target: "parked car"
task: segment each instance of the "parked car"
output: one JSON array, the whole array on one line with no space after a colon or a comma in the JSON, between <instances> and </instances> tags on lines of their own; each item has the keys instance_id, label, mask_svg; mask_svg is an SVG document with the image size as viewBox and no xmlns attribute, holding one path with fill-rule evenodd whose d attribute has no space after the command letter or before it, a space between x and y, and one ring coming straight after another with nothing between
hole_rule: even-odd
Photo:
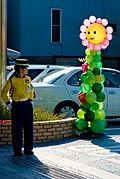
<instances>
[{"instance_id":1,"label":"parked car","mask_svg":"<svg viewBox=\"0 0 120 179\"><path fill-rule=\"evenodd\" d=\"M38 65L30 64L28 68L29 69L28 74L31 78L34 83L34 79L35 81L38 75L39 75L39 78L44 76L49 73L55 70L59 70L67 68L68 67L63 66L51 65ZM12 74L13 76L14 71L15 73L14 66L7 66L7 79L9 79Z\"/></svg>"},{"instance_id":2,"label":"parked car","mask_svg":"<svg viewBox=\"0 0 120 179\"><path fill-rule=\"evenodd\" d=\"M6 53L7 51L7 65L14 65L15 63L15 59L20 57L21 55L21 53L15 50L8 48L7 49Z\"/></svg>"},{"instance_id":3,"label":"parked car","mask_svg":"<svg viewBox=\"0 0 120 179\"><path fill-rule=\"evenodd\" d=\"M68 67L68 68L47 76L42 79L41 78L35 82L34 81L33 85L35 89L36 97L33 101L33 105L36 106L42 106L46 108L49 111L60 114L67 113L66 117L76 117L78 109L80 108L80 103L77 97L78 92L79 94L80 88L80 77L82 73L82 68L80 67ZM120 117L120 71L113 69L107 68L103 68L102 71L106 79L105 82L105 87L104 92L106 97L104 103L104 108L107 117Z\"/></svg>"}]
</instances>

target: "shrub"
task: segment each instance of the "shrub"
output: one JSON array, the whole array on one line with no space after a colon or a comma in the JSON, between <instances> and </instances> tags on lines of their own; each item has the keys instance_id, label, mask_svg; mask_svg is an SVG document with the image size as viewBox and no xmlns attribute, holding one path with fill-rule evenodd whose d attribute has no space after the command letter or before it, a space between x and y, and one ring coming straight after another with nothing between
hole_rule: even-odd
<instances>
[{"instance_id":1,"label":"shrub","mask_svg":"<svg viewBox=\"0 0 120 179\"><path fill-rule=\"evenodd\" d=\"M62 115L53 115L53 113L47 111L42 107L34 107L33 113L34 121L36 122L43 121L58 120L63 119L64 116ZM5 107L3 102L0 100L0 120L6 120L4 119L8 120L11 119L11 113L8 106Z\"/></svg>"},{"instance_id":2,"label":"shrub","mask_svg":"<svg viewBox=\"0 0 120 179\"><path fill-rule=\"evenodd\" d=\"M0 118L1 120L8 119L8 120L11 119L11 113L8 107L6 105L6 108L1 100L0 101Z\"/></svg>"},{"instance_id":3,"label":"shrub","mask_svg":"<svg viewBox=\"0 0 120 179\"><path fill-rule=\"evenodd\" d=\"M43 107L35 107L33 111L34 119L35 122L42 121L43 121L58 120L63 119L64 116L62 115L55 115L51 112L46 111Z\"/></svg>"}]
</instances>

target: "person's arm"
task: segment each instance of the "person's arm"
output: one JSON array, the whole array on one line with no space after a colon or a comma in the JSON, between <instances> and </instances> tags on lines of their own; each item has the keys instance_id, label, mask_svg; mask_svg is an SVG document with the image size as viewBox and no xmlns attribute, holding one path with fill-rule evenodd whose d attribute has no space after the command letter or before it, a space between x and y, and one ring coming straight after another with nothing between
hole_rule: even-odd
<instances>
[{"instance_id":1,"label":"person's arm","mask_svg":"<svg viewBox=\"0 0 120 179\"><path fill-rule=\"evenodd\" d=\"M9 94L11 87L11 85L10 78L6 83L1 92L1 97L3 101L7 104L9 104L9 97L8 92Z\"/></svg>"},{"instance_id":2,"label":"person's arm","mask_svg":"<svg viewBox=\"0 0 120 179\"><path fill-rule=\"evenodd\" d=\"M30 78L31 86L31 91L29 92L30 96L29 100L30 98L31 100L36 97L34 89L32 85L32 82Z\"/></svg>"}]
</instances>

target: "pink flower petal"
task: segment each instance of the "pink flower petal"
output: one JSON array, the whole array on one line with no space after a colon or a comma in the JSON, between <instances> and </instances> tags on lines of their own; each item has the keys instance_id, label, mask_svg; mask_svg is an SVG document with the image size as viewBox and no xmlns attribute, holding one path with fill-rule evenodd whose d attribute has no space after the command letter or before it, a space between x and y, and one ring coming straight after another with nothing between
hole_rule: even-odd
<instances>
[{"instance_id":1,"label":"pink flower petal","mask_svg":"<svg viewBox=\"0 0 120 179\"><path fill-rule=\"evenodd\" d=\"M106 38L107 40L111 40L112 39L112 35L110 34L106 34Z\"/></svg>"},{"instance_id":2,"label":"pink flower petal","mask_svg":"<svg viewBox=\"0 0 120 179\"><path fill-rule=\"evenodd\" d=\"M87 46L87 47L89 50L94 49L94 44L89 43Z\"/></svg>"},{"instance_id":3,"label":"pink flower petal","mask_svg":"<svg viewBox=\"0 0 120 179\"><path fill-rule=\"evenodd\" d=\"M87 28L90 24L90 21L87 19L86 18L83 22L83 23Z\"/></svg>"},{"instance_id":4,"label":"pink flower petal","mask_svg":"<svg viewBox=\"0 0 120 179\"><path fill-rule=\"evenodd\" d=\"M82 39L82 44L83 46L87 46L89 42L88 41L87 39L83 40Z\"/></svg>"},{"instance_id":5,"label":"pink flower petal","mask_svg":"<svg viewBox=\"0 0 120 179\"><path fill-rule=\"evenodd\" d=\"M106 19L102 19L102 23L104 27L105 26L108 24L108 20Z\"/></svg>"},{"instance_id":6,"label":"pink flower petal","mask_svg":"<svg viewBox=\"0 0 120 179\"><path fill-rule=\"evenodd\" d=\"M101 18L97 18L96 22L100 24L102 23L102 19Z\"/></svg>"},{"instance_id":7,"label":"pink flower petal","mask_svg":"<svg viewBox=\"0 0 120 179\"><path fill-rule=\"evenodd\" d=\"M81 33L82 32L86 32L86 26L82 25L80 28Z\"/></svg>"},{"instance_id":8,"label":"pink flower petal","mask_svg":"<svg viewBox=\"0 0 120 179\"><path fill-rule=\"evenodd\" d=\"M98 44L94 45L94 50L101 50L102 47L101 44Z\"/></svg>"},{"instance_id":9,"label":"pink flower petal","mask_svg":"<svg viewBox=\"0 0 120 179\"><path fill-rule=\"evenodd\" d=\"M90 15L89 20L91 23L95 23L96 19L96 17L95 16L91 16Z\"/></svg>"},{"instance_id":10,"label":"pink flower petal","mask_svg":"<svg viewBox=\"0 0 120 179\"><path fill-rule=\"evenodd\" d=\"M105 39L102 43L102 45L106 46L107 45L109 44L109 40Z\"/></svg>"},{"instance_id":11,"label":"pink flower petal","mask_svg":"<svg viewBox=\"0 0 120 179\"><path fill-rule=\"evenodd\" d=\"M80 39L85 40L86 38L86 34L84 33L80 33L80 37L79 35Z\"/></svg>"},{"instance_id":12,"label":"pink flower petal","mask_svg":"<svg viewBox=\"0 0 120 179\"><path fill-rule=\"evenodd\" d=\"M108 34L113 33L113 28L109 26L106 28L107 33L110 33Z\"/></svg>"},{"instance_id":13,"label":"pink flower petal","mask_svg":"<svg viewBox=\"0 0 120 179\"><path fill-rule=\"evenodd\" d=\"M102 49L106 49L109 44L108 42L108 45L103 45L101 42Z\"/></svg>"}]
</instances>

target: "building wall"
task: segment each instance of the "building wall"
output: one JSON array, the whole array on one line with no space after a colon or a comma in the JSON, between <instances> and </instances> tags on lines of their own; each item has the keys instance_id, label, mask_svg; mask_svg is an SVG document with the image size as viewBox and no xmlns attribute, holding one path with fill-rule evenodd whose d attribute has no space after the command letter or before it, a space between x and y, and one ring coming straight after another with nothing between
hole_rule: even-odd
<instances>
[{"instance_id":1,"label":"building wall","mask_svg":"<svg viewBox=\"0 0 120 179\"><path fill-rule=\"evenodd\" d=\"M118 0L87 0L38 0L8 0L8 47L15 49L21 52L23 56L28 56L32 57L37 56L42 56L42 57L46 56L50 57L55 56L85 56L85 51L86 47L83 47L79 38L79 27L83 24L83 20L87 18L91 15L95 15L97 18L99 17L108 19L109 23L116 24L117 29L115 33L113 33L113 38L109 45L107 49L103 50L103 56L108 57L115 58L120 56L120 1ZM62 39L61 43L55 44L51 43L51 8L57 8L62 10Z\"/></svg>"}]
</instances>

